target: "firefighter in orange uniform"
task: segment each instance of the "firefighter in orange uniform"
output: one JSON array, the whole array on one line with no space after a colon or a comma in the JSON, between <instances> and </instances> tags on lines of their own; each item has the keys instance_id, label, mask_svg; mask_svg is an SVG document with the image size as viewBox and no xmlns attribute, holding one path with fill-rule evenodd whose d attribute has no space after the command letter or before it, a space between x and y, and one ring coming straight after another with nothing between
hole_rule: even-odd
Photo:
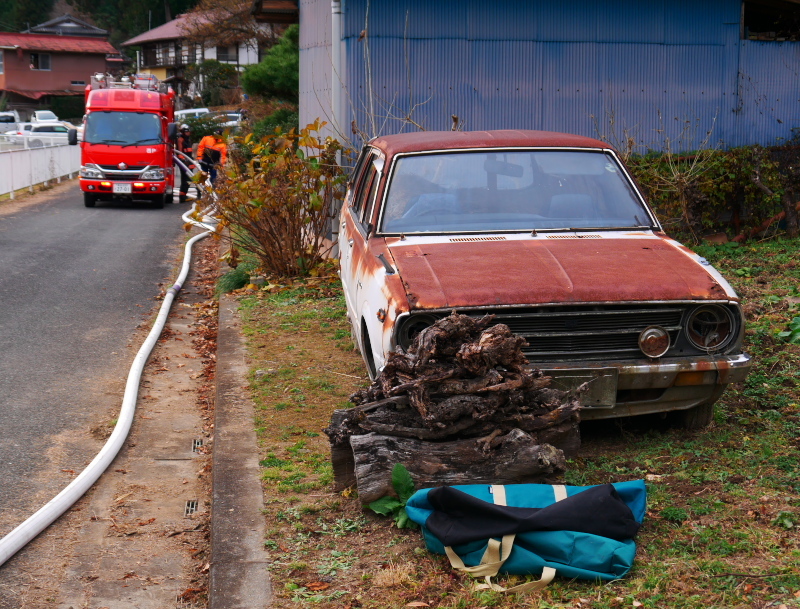
<instances>
[{"instance_id":1,"label":"firefighter in orange uniform","mask_svg":"<svg viewBox=\"0 0 800 609\"><path fill-rule=\"evenodd\" d=\"M198 146L197 153L197 157L201 164L202 169L210 174L212 184L215 182L217 174L217 167L224 167L227 159L227 146L223 138L221 128L217 128L212 135L206 136L202 138Z\"/></svg>"}]
</instances>

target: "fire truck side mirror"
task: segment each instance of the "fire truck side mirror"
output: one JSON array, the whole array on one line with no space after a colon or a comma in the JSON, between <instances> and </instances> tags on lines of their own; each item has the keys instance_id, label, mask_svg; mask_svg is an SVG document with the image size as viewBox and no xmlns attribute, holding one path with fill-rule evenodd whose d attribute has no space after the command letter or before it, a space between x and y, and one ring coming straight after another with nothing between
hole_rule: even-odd
<instances>
[{"instance_id":1,"label":"fire truck side mirror","mask_svg":"<svg viewBox=\"0 0 800 609\"><path fill-rule=\"evenodd\" d=\"M171 142L175 142L177 138L178 127L177 123L171 122L168 126L168 137Z\"/></svg>"},{"instance_id":2,"label":"fire truck side mirror","mask_svg":"<svg viewBox=\"0 0 800 609\"><path fill-rule=\"evenodd\" d=\"M76 129L69 129L67 138L69 146L70 145L77 145L78 141L78 134Z\"/></svg>"}]
</instances>

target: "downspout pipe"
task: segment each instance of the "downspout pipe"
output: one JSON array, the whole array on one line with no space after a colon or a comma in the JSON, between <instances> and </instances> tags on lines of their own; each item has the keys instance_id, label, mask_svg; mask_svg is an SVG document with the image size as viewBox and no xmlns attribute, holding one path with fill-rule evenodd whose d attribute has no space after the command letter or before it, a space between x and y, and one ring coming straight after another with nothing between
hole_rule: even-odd
<instances>
[{"instance_id":1,"label":"downspout pipe","mask_svg":"<svg viewBox=\"0 0 800 609\"><path fill-rule=\"evenodd\" d=\"M129 372L118 420L111 435L101 450L88 466L63 490L35 513L0 540L0 566L26 545L66 511L91 488L117 456L127 438L133 422L140 381L144 367L165 325L174 299L182 287L189 273L192 247L195 243L211 234L210 229L193 237L186 243L183 264L175 284L167 290L153 327L136 355ZM187 212L183 219L204 228L212 229L208 224L193 221L187 216L192 212Z\"/></svg>"},{"instance_id":2,"label":"downspout pipe","mask_svg":"<svg viewBox=\"0 0 800 609\"><path fill-rule=\"evenodd\" d=\"M348 129L344 122L344 115L342 102L344 82L342 51L342 0L331 0L331 61L332 65L330 94L331 98L331 113L335 129L342 135L348 133Z\"/></svg>"}]
</instances>

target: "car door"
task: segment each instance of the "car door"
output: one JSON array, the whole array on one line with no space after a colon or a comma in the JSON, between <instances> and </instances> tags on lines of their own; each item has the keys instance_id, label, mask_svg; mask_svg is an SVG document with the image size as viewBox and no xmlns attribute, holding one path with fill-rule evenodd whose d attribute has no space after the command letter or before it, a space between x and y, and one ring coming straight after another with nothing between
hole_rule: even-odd
<instances>
[{"instance_id":1,"label":"car door","mask_svg":"<svg viewBox=\"0 0 800 609\"><path fill-rule=\"evenodd\" d=\"M339 249L341 277L353 329L362 351L369 350L365 346L362 322L364 314L361 293L363 286L362 281L368 249L367 244L372 228L369 224L370 213L380 177L381 157L377 150L366 147L359 158L345 200L341 216L341 231L339 237Z\"/></svg>"}]
</instances>

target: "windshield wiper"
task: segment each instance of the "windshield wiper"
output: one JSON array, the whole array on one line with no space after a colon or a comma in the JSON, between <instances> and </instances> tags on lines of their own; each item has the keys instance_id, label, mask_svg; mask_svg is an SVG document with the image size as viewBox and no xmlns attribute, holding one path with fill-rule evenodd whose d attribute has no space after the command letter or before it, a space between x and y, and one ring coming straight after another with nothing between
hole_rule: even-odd
<instances>
[{"instance_id":1,"label":"windshield wiper","mask_svg":"<svg viewBox=\"0 0 800 609\"><path fill-rule=\"evenodd\" d=\"M93 141L87 141L87 143L94 144L108 144L119 143L123 143L126 141L125 140L103 139L105 140Z\"/></svg>"},{"instance_id":2,"label":"windshield wiper","mask_svg":"<svg viewBox=\"0 0 800 609\"><path fill-rule=\"evenodd\" d=\"M145 138L132 143L127 143L122 146L123 148L126 147L130 146L139 145L149 142L162 143L160 139L158 138Z\"/></svg>"}]
</instances>

